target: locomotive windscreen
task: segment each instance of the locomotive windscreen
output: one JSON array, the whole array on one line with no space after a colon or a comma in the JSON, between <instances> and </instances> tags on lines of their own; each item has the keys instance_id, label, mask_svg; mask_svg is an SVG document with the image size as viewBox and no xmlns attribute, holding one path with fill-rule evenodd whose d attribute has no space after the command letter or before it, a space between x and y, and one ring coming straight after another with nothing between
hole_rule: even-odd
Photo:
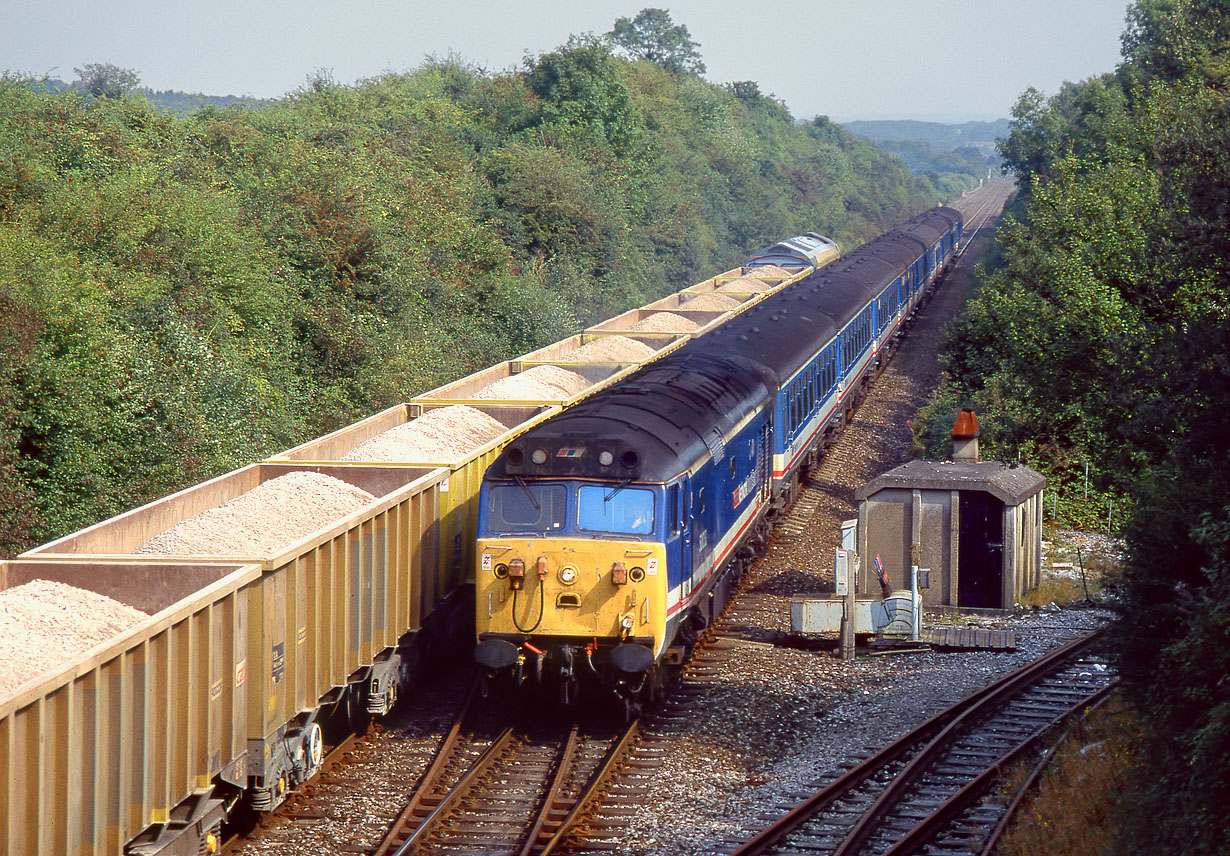
<instances>
[{"instance_id":1,"label":"locomotive windscreen","mask_svg":"<svg viewBox=\"0 0 1230 856\"><path fill-rule=\"evenodd\" d=\"M652 491L642 489L624 488L600 485L583 485L578 490L579 509L578 516L578 527L583 530L623 534L647 535L653 531L654 496Z\"/></svg>"},{"instance_id":2,"label":"locomotive windscreen","mask_svg":"<svg viewBox=\"0 0 1230 856\"><path fill-rule=\"evenodd\" d=\"M559 484L518 483L509 485L499 485L492 488L490 509L489 526L492 531L503 533L526 532L546 532L564 527L567 501L567 488Z\"/></svg>"}]
</instances>

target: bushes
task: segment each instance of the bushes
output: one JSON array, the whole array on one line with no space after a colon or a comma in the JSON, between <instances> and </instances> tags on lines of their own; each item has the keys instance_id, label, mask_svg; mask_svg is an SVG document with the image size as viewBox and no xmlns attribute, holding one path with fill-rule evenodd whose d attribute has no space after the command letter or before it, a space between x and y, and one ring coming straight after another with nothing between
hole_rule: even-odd
<instances>
[{"instance_id":1,"label":"bushes","mask_svg":"<svg viewBox=\"0 0 1230 856\"><path fill-rule=\"evenodd\" d=\"M1122 510L1128 550L1122 575L1112 583L1120 616L1114 640L1125 693L1137 707L1147 745L1125 817L1124 853L1224 853L1225 804L1230 795L1223 767L1230 740L1230 575L1230 447L1225 440L1230 415L1230 328L1226 308L1228 203L1230 196L1229 95L1230 15L1214 3L1141 0L1130 10L1125 63L1115 74L1066 86L1051 100L1032 90L1018 104L1014 129L1000 148L1028 190L1025 221L1002 229L1004 265L988 277L951 336L945 385L919 434L937 447L936 421L958 401L978 408L989 458L1021 450L1026 461L1049 473L1067 521L1102 527L1110 499ZM1079 485L1083 461L1095 462L1094 487L1087 501Z\"/></svg>"},{"instance_id":2,"label":"bushes","mask_svg":"<svg viewBox=\"0 0 1230 856\"><path fill-rule=\"evenodd\" d=\"M786 234L819 229L851 245L931 202L900 163L823 121L798 127L781 105L748 83L727 89L647 63L618 59L601 41L579 37L512 72L486 75L453 57L428 60L420 69L343 86L322 74L282 100L245 109L208 107L186 117L157 112L142 97L57 96L15 79L0 80L0 305L12 342L0 365L0 493L16 510L0 522L0 540L8 551L61 534L326 431L711 275Z\"/></svg>"}]
</instances>

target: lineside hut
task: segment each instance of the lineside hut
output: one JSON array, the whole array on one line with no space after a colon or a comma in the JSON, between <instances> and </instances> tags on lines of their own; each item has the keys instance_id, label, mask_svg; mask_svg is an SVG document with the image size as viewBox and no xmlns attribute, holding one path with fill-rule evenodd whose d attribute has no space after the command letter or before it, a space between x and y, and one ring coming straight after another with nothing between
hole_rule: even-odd
<instances>
[{"instance_id":1,"label":"lineside hut","mask_svg":"<svg viewBox=\"0 0 1230 856\"><path fill-rule=\"evenodd\" d=\"M890 589L909 589L911 564L929 570L929 587L922 589L924 607L1012 609L1015 600L1040 583L1044 477L1030 468L977 460L977 424L971 412L965 411L954 432L954 461L943 462L916 460L882 474L855 492L859 505L858 552L861 559L860 592L881 592L874 560L879 555Z\"/></svg>"}]
</instances>

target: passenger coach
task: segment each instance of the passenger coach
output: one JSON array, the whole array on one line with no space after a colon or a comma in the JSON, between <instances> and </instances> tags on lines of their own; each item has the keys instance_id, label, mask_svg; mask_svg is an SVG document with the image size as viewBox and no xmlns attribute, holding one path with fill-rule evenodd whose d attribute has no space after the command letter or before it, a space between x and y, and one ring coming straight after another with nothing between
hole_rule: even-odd
<instances>
[{"instance_id":1,"label":"passenger coach","mask_svg":"<svg viewBox=\"0 0 1230 856\"><path fill-rule=\"evenodd\" d=\"M767 544L768 518L792 501L801 470L818 458L895 338L959 246L963 219L954 209L938 208L871 242L844 259L796 282L655 364L533 428L508 447L487 472L480 492L475 657L490 676L555 683L562 701L573 701L587 679L614 690L629 714L654 693L664 664L684 657L698 634L720 612L752 555Z\"/></svg>"}]
</instances>

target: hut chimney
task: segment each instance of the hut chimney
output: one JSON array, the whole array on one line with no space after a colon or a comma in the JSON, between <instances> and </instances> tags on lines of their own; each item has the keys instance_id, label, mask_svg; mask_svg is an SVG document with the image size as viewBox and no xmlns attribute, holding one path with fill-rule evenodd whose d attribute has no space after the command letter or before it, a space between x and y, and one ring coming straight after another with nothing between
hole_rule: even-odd
<instances>
[{"instance_id":1,"label":"hut chimney","mask_svg":"<svg viewBox=\"0 0 1230 856\"><path fill-rule=\"evenodd\" d=\"M979 462L978 441L980 434L978 422L975 412L971 409L961 409L952 432L953 450L953 461Z\"/></svg>"}]
</instances>

